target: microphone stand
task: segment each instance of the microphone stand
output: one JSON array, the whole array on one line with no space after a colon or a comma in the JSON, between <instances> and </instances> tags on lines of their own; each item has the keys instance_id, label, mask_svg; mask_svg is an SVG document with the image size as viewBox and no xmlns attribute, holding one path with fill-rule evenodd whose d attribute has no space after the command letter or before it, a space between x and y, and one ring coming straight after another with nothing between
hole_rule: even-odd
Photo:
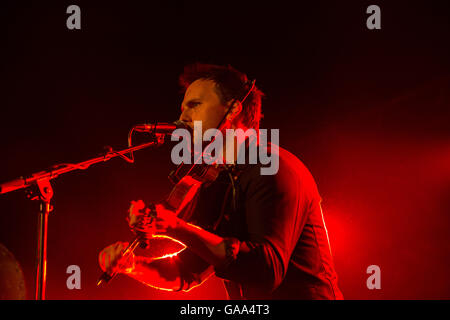
<instances>
[{"instance_id":1,"label":"microphone stand","mask_svg":"<svg viewBox=\"0 0 450 320\"><path fill-rule=\"evenodd\" d=\"M27 197L32 200L40 200L40 208L38 224L37 270L36 273L36 300L45 300L47 253L48 215L52 211L51 200L53 196L53 189L49 181L56 178L60 175L76 170L84 170L97 163L104 162L119 156L129 161L125 154L131 153L149 147L161 145L164 141L164 134L156 134L156 140L132 147L119 151L109 150L102 156L94 158L75 164L62 164L56 165L49 169L32 174L27 177L23 177L0 184L0 194L2 194L24 188L35 187L27 190Z\"/></svg>"}]
</instances>

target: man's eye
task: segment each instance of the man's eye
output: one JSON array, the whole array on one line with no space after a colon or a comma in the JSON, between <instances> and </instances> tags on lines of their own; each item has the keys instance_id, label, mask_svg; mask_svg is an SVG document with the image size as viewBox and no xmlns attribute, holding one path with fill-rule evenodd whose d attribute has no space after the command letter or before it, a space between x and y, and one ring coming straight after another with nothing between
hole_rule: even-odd
<instances>
[{"instance_id":1,"label":"man's eye","mask_svg":"<svg viewBox=\"0 0 450 320\"><path fill-rule=\"evenodd\" d=\"M199 103L201 102L192 102L187 105L191 108L193 108L201 104Z\"/></svg>"}]
</instances>

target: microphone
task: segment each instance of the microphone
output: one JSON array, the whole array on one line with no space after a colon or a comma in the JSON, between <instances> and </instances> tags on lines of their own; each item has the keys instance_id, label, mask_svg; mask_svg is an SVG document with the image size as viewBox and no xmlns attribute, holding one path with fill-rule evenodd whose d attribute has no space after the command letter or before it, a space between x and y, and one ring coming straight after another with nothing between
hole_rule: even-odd
<instances>
[{"instance_id":1,"label":"microphone","mask_svg":"<svg viewBox=\"0 0 450 320\"><path fill-rule=\"evenodd\" d=\"M173 131L180 128L189 129L189 127L182 121L178 120L172 123L161 123L143 124L139 124L134 126L134 130L140 132L146 132L164 134L172 134Z\"/></svg>"}]
</instances>

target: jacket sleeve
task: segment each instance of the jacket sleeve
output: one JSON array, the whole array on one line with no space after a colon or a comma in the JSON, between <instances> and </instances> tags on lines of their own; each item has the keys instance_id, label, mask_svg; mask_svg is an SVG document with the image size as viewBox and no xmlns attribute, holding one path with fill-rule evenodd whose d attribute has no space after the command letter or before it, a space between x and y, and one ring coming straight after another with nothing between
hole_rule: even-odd
<instances>
[{"instance_id":1,"label":"jacket sleeve","mask_svg":"<svg viewBox=\"0 0 450 320\"><path fill-rule=\"evenodd\" d=\"M298 173L290 167L280 166L278 173L274 175L261 175L258 167L256 167L245 193L245 215L247 226L247 237L240 240L239 252L227 265L216 269L216 275L224 279L270 292L276 289L285 277L291 255L299 238L307 218L307 212L304 208L307 199L302 194Z\"/></svg>"}]
</instances>

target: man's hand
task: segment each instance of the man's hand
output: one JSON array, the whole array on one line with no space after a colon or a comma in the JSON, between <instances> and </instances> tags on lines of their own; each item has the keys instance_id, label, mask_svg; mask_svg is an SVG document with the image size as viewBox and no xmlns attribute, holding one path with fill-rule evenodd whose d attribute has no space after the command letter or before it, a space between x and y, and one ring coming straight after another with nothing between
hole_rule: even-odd
<instances>
[{"instance_id":1,"label":"man's hand","mask_svg":"<svg viewBox=\"0 0 450 320\"><path fill-rule=\"evenodd\" d=\"M130 253L125 256L122 256L123 252L128 246L129 244L125 242L117 242L105 248L100 252L99 257L99 265L103 271L114 272L121 272L123 273L129 270L134 268L134 254Z\"/></svg>"},{"instance_id":2,"label":"man's hand","mask_svg":"<svg viewBox=\"0 0 450 320\"><path fill-rule=\"evenodd\" d=\"M128 211L128 216L127 220L130 228L133 228L138 222L140 218L144 215L144 211L143 210L146 206L144 202L141 200L137 200L139 201L131 201L131 203L130 207Z\"/></svg>"},{"instance_id":3,"label":"man's hand","mask_svg":"<svg viewBox=\"0 0 450 320\"><path fill-rule=\"evenodd\" d=\"M184 221L177 217L173 211L167 209L162 205L160 204L155 206L156 208L157 214L155 222L155 230L156 234L169 234L176 231L177 227L184 222Z\"/></svg>"},{"instance_id":4,"label":"man's hand","mask_svg":"<svg viewBox=\"0 0 450 320\"><path fill-rule=\"evenodd\" d=\"M145 232L148 234L168 234L174 232L179 225L184 222L179 218L176 215L173 211L166 209L162 204L158 204L155 206L156 210L156 217L151 225L145 225ZM139 227L139 222L141 222L144 215L149 213L145 210L149 210L141 199L137 201L132 201L130 207L128 211L129 214L127 220L130 228Z\"/></svg>"}]
</instances>

